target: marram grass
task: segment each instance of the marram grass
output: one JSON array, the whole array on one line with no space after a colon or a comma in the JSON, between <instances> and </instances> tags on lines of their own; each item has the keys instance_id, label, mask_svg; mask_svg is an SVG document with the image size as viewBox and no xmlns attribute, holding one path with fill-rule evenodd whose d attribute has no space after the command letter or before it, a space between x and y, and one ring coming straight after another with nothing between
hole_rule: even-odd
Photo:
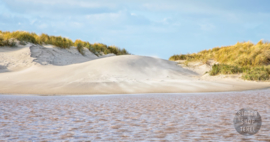
<instances>
[{"instance_id":1,"label":"marram grass","mask_svg":"<svg viewBox=\"0 0 270 142\"><path fill-rule=\"evenodd\" d=\"M242 78L248 80L269 80L270 70L270 42L264 42L261 40L256 44L249 42L238 42L237 44L230 46L216 47L212 49L202 51L198 53L189 54L183 55L173 55L168 59L173 61L180 60L186 60L186 62L195 61L201 61L205 63L211 59L220 63L212 66L212 70L208 73L211 75L224 74L235 74L242 73Z\"/></svg>"},{"instance_id":2,"label":"marram grass","mask_svg":"<svg viewBox=\"0 0 270 142\"><path fill-rule=\"evenodd\" d=\"M49 44L62 48L70 48L71 46L75 46L82 55L84 55L83 49L84 47L88 49L93 53L98 56L102 55L102 53L105 54L113 53L116 55L122 55L129 54L125 49L121 49L115 46L108 46L104 44L98 43L91 44L88 42L77 40L74 42L70 39L64 37L58 36L50 36L46 34L36 35L38 34L26 32L25 31L5 32L0 31L0 46L16 46L16 43L11 39L16 39L20 41L19 44L24 45L28 42L30 43L39 44Z\"/></svg>"}]
</instances>

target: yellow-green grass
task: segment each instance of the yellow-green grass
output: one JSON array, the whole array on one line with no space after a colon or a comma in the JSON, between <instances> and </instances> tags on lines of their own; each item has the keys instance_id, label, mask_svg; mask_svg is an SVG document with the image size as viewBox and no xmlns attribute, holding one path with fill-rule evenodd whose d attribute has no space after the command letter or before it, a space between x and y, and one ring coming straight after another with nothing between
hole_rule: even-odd
<instances>
[{"instance_id":1,"label":"yellow-green grass","mask_svg":"<svg viewBox=\"0 0 270 142\"><path fill-rule=\"evenodd\" d=\"M7 32L9 31L4 32L0 31L0 46L14 46L16 45L14 41L10 41L10 39L16 39L20 41L19 44L25 45L27 41L28 42L36 44L49 44L57 46L55 47L65 48L69 48L72 46L76 46L79 52L83 55L84 55L83 51L83 47L85 47L98 56L101 55L101 51L105 54L113 53L117 55L122 55L129 54L125 49L121 49L115 46L108 46L104 44L98 43L91 44L88 42L77 40L74 42L70 39L64 37L58 36L50 36L46 34L36 35L38 34L23 31Z\"/></svg>"},{"instance_id":2,"label":"yellow-green grass","mask_svg":"<svg viewBox=\"0 0 270 142\"><path fill-rule=\"evenodd\" d=\"M90 51L98 56L102 55L101 54L101 52L105 54L114 53L112 54L119 55L124 55L129 54L126 50L125 48L121 49L115 46L108 46L104 44L100 43L97 43L91 44L88 42L87 42L80 40L76 40L74 43L75 47L76 46L79 44L80 44L84 47L88 48Z\"/></svg>"},{"instance_id":3,"label":"yellow-green grass","mask_svg":"<svg viewBox=\"0 0 270 142\"><path fill-rule=\"evenodd\" d=\"M237 44L230 46L216 47L212 49L202 51L198 53L189 54L183 55L173 55L168 59L173 61L178 60L186 60L187 62L194 61L201 61L205 63L211 59L219 62L219 64L212 66L212 70L208 73L211 75L224 74L230 74L243 73L242 78L249 80L269 80L270 68L270 42L264 42L261 40L256 44L249 42L238 42Z\"/></svg>"}]
</instances>

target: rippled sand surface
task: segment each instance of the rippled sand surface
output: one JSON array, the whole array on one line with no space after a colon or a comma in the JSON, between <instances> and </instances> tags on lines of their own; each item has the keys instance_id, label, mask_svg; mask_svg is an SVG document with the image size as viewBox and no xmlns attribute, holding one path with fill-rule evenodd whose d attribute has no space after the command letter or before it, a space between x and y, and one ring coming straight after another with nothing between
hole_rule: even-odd
<instances>
[{"instance_id":1,"label":"rippled sand surface","mask_svg":"<svg viewBox=\"0 0 270 142\"><path fill-rule=\"evenodd\" d=\"M0 140L7 141L37 141L48 140L53 141L60 140L81 141L79 140L102 141L174 141L203 141L216 140L229 141L270 141L270 90L261 90L259 91L231 92L223 93L185 94L156 94L134 95L91 96L10 96L4 95L0 96ZM239 134L235 131L233 124L233 119L237 111L248 106L258 111L262 118L262 126L259 132L255 135L247 137Z\"/></svg>"}]
</instances>

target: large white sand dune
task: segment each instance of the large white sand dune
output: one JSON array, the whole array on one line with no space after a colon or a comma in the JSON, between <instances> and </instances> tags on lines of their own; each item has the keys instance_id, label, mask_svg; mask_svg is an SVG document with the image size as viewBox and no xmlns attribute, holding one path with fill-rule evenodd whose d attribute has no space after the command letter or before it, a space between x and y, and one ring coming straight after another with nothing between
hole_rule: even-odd
<instances>
[{"instance_id":1,"label":"large white sand dune","mask_svg":"<svg viewBox=\"0 0 270 142\"><path fill-rule=\"evenodd\" d=\"M95 59L99 58L84 47L84 56L81 55L76 48L77 47L71 47L68 49L63 49L51 46L52 45L43 46L31 44L29 44L25 46L13 47L1 47L0 50L0 66L7 69L11 71L14 71L24 69L33 65L46 65L50 64L54 65L61 66L89 61Z\"/></svg>"},{"instance_id":2,"label":"large white sand dune","mask_svg":"<svg viewBox=\"0 0 270 142\"><path fill-rule=\"evenodd\" d=\"M44 65L50 64L64 66L62 65L66 65L84 62L95 59L99 58L84 47L84 56L81 55L76 48L77 47L70 47L69 49L65 49L57 48L49 46L45 46L45 47L37 45L33 45L30 47L31 53L31 57L34 57L36 62L37 62Z\"/></svg>"},{"instance_id":3,"label":"large white sand dune","mask_svg":"<svg viewBox=\"0 0 270 142\"><path fill-rule=\"evenodd\" d=\"M130 93L162 93L167 92L171 93L182 92L197 92L226 91L252 89L264 88L269 86L269 83L264 83L230 80L220 80L214 81L200 80L197 73L179 66L174 62L156 58L141 56L131 55L115 56L99 58L87 50L84 57L74 48L66 50L65 49L53 48L49 46L28 45L24 47L14 48L0 48L0 72L0 93L33 94L107 94Z\"/></svg>"}]
</instances>

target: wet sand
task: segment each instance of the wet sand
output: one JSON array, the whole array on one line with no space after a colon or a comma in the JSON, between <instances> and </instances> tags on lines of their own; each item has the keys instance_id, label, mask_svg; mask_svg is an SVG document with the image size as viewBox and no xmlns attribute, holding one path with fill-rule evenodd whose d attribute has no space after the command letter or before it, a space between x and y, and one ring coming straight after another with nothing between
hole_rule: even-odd
<instances>
[{"instance_id":1,"label":"wet sand","mask_svg":"<svg viewBox=\"0 0 270 142\"><path fill-rule=\"evenodd\" d=\"M80 141L86 140L95 141L195 141L270 141L270 89L263 90L235 92L215 93L169 94L152 94L130 95L87 96L16 96L0 95L0 140L7 141L55 141L59 140ZM235 131L233 124L233 119L237 111L245 107L250 107L259 112L262 118L262 126L259 132L252 136L242 136Z\"/></svg>"}]
</instances>

